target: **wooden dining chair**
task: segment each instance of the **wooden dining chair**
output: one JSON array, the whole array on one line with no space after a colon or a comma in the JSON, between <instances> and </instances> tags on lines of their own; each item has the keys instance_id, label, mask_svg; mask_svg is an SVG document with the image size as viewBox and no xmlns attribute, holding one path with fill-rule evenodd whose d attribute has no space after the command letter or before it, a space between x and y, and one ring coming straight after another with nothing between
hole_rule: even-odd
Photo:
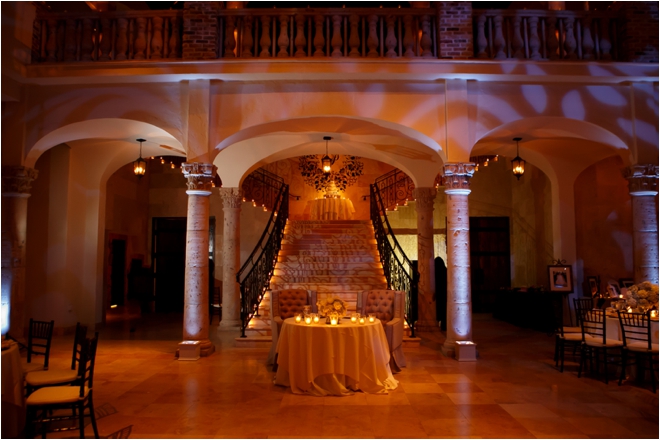
<instances>
[{"instance_id":1,"label":"wooden dining chair","mask_svg":"<svg viewBox=\"0 0 660 440\"><path fill-rule=\"evenodd\" d=\"M23 369L25 373L33 371L47 370L49 366L49 360L54 324L54 320L48 321L38 321L31 318L29 323L27 347L27 363L23 363ZM33 362L36 356L43 356L43 363L37 362Z\"/></svg>"},{"instance_id":2,"label":"wooden dining chair","mask_svg":"<svg viewBox=\"0 0 660 440\"><path fill-rule=\"evenodd\" d=\"M87 331L87 326L77 323L75 332L73 345L71 367L69 368L50 368L47 370L28 372L25 378L26 388L26 395L29 396L36 389L47 386L55 386L72 384L80 378L78 370L78 365L81 357L82 345L86 337Z\"/></svg>"},{"instance_id":3,"label":"wooden dining chair","mask_svg":"<svg viewBox=\"0 0 660 440\"><path fill-rule=\"evenodd\" d=\"M628 361L632 361L630 365L637 364L637 371L643 373L648 369L651 373L652 387L654 394L656 391L656 383L658 375L656 374L658 362L658 344L652 342L650 312L644 313L630 313L617 310L620 326L623 346L622 359L622 369L619 381L620 386L625 378ZM633 355L632 359L629 355Z\"/></svg>"},{"instance_id":4,"label":"wooden dining chair","mask_svg":"<svg viewBox=\"0 0 660 440\"><path fill-rule=\"evenodd\" d=\"M273 369L276 370L276 350L278 341L278 337L284 320L303 312L303 306L310 306L311 313L317 313L317 295L316 291L304 289L285 289L281 290L274 290L270 292L270 306L272 343L267 362L268 365L273 364Z\"/></svg>"},{"instance_id":5,"label":"wooden dining chair","mask_svg":"<svg viewBox=\"0 0 660 440\"><path fill-rule=\"evenodd\" d=\"M611 359L619 359L619 362L614 362L615 365L621 365L623 342L617 339L611 339L607 337L606 316L604 310L598 309L584 311L581 318L582 338L580 364L578 373L578 377L581 377L582 370L588 360L590 373L594 373L594 360L597 372L602 357L604 372L605 383L608 384L608 371Z\"/></svg>"},{"instance_id":6,"label":"wooden dining chair","mask_svg":"<svg viewBox=\"0 0 660 440\"><path fill-rule=\"evenodd\" d=\"M397 372L406 366L406 360L402 349L404 328L404 303L405 293L401 291L387 290L369 290L358 292L357 307L357 311L362 315L373 314L382 322L385 331L390 351L390 367L393 372Z\"/></svg>"},{"instance_id":7,"label":"wooden dining chair","mask_svg":"<svg viewBox=\"0 0 660 440\"><path fill-rule=\"evenodd\" d=\"M27 415L26 426L27 438L33 438L38 428L44 439L47 432L55 432L79 429L81 438L85 438L84 430L85 426L85 417L90 417L95 438L99 438L93 402L93 380L98 339L98 331L92 339L85 338L82 344L81 356L78 365L78 374L81 378L76 385L44 387L36 390L26 399ZM79 426L71 425L59 425L63 421L77 421Z\"/></svg>"},{"instance_id":8,"label":"wooden dining chair","mask_svg":"<svg viewBox=\"0 0 660 440\"><path fill-rule=\"evenodd\" d=\"M554 312L555 353L554 358L556 367L558 366L562 373L564 368L565 353L567 349L572 349L574 357L577 350L581 348L582 340L581 327L564 326L564 321L563 298L556 298L552 301Z\"/></svg>"}]
</instances>

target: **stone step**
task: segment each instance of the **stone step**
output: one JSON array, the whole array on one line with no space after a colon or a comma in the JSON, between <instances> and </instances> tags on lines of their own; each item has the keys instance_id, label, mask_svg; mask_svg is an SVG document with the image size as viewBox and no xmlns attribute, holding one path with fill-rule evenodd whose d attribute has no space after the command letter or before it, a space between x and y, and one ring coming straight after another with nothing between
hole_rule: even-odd
<instances>
[{"instance_id":1,"label":"stone step","mask_svg":"<svg viewBox=\"0 0 660 440\"><path fill-rule=\"evenodd\" d=\"M367 283L369 284L351 283L336 284L328 283L282 283L275 285L271 285L271 290L276 290L274 287L278 289L302 289L313 290L319 292L339 292L352 291L375 290L387 289L386 281L382 283Z\"/></svg>"},{"instance_id":2,"label":"stone step","mask_svg":"<svg viewBox=\"0 0 660 440\"><path fill-rule=\"evenodd\" d=\"M292 271L311 272L318 271L377 271L378 273L382 273L382 263L366 263L362 262L344 263L310 263L295 261L283 262L283 261L276 264L275 271L280 270L289 273Z\"/></svg>"},{"instance_id":3,"label":"stone step","mask_svg":"<svg viewBox=\"0 0 660 440\"><path fill-rule=\"evenodd\" d=\"M371 250L368 251L364 249L346 250L339 247L336 249L320 249L316 248L316 250L312 249L289 249L285 248L281 249L278 255L280 256L285 256L294 255L304 257L308 256L311 257L354 257L363 259L357 261L365 261L366 256L374 260L376 257Z\"/></svg>"},{"instance_id":4,"label":"stone step","mask_svg":"<svg viewBox=\"0 0 660 440\"><path fill-rule=\"evenodd\" d=\"M281 250L278 256L278 262L289 263L321 264L331 264L336 263L340 264L361 263L379 263L379 257L376 255L361 253L353 255L342 256L336 255L329 255L324 252L319 252L320 255L309 255L309 251L305 251L302 253L284 253Z\"/></svg>"},{"instance_id":5,"label":"stone step","mask_svg":"<svg viewBox=\"0 0 660 440\"><path fill-rule=\"evenodd\" d=\"M373 237L349 236L328 236L327 238L311 237L303 236L303 237L288 235L290 236L285 236L282 241L282 246L289 245L287 246L295 245L303 247L310 246L326 245L343 246L362 245L373 246L377 246L377 242Z\"/></svg>"},{"instance_id":6,"label":"stone step","mask_svg":"<svg viewBox=\"0 0 660 440\"><path fill-rule=\"evenodd\" d=\"M345 277L350 276L383 276L381 268L362 269L338 270L331 270L327 269L323 270L302 270L294 269L278 266L275 267L273 274L275 276L304 277L335 276Z\"/></svg>"},{"instance_id":7,"label":"stone step","mask_svg":"<svg viewBox=\"0 0 660 440\"><path fill-rule=\"evenodd\" d=\"M276 285L296 283L330 284L344 285L349 284L372 285L381 285L386 282L384 275L377 275L371 274L367 276L329 276L325 275L317 276L305 276L299 277L288 274L284 275L273 275L270 281L271 285Z\"/></svg>"},{"instance_id":8,"label":"stone step","mask_svg":"<svg viewBox=\"0 0 660 440\"><path fill-rule=\"evenodd\" d=\"M325 252L364 252L374 252L378 250L376 243L363 243L341 244L325 242L313 243L303 243L298 242L294 243L282 243L280 253L290 251L302 251Z\"/></svg>"},{"instance_id":9,"label":"stone step","mask_svg":"<svg viewBox=\"0 0 660 440\"><path fill-rule=\"evenodd\" d=\"M293 225L370 225L372 221L368 220L349 220L343 219L345 220L288 220L287 223L288 226Z\"/></svg>"}]
</instances>

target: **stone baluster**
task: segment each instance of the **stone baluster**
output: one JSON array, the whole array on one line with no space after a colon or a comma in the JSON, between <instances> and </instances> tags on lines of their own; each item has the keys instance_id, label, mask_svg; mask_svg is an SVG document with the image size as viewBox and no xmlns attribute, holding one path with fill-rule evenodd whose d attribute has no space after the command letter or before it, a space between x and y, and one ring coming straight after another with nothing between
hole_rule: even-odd
<instances>
[{"instance_id":1,"label":"stone baluster","mask_svg":"<svg viewBox=\"0 0 660 440\"><path fill-rule=\"evenodd\" d=\"M480 15L477 20L477 58L489 58L486 50L488 46L488 41L485 34L485 27L487 19L486 15Z\"/></svg>"},{"instance_id":2,"label":"stone baluster","mask_svg":"<svg viewBox=\"0 0 660 440\"><path fill-rule=\"evenodd\" d=\"M295 18L296 24L296 31L295 44L296 48L295 57L307 57L306 49L307 41L305 33L305 22L306 18L302 14L298 14Z\"/></svg>"},{"instance_id":3,"label":"stone baluster","mask_svg":"<svg viewBox=\"0 0 660 440\"><path fill-rule=\"evenodd\" d=\"M289 17L285 15L279 15L280 33L277 42L279 49L277 56L281 58L285 58L289 56L288 49L290 40L288 34L288 27Z\"/></svg>"},{"instance_id":4,"label":"stone baluster","mask_svg":"<svg viewBox=\"0 0 660 440\"><path fill-rule=\"evenodd\" d=\"M516 15L513 19L513 34L512 39L511 46L513 53L513 57L519 59L525 58L524 48L524 44L521 32L521 25L522 17Z\"/></svg>"},{"instance_id":5,"label":"stone baluster","mask_svg":"<svg viewBox=\"0 0 660 440\"><path fill-rule=\"evenodd\" d=\"M594 49L595 45L592 37L591 28L592 22L591 18L587 16L583 19L582 24L582 59L586 60L590 60L594 58Z\"/></svg>"},{"instance_id":6,"label":"stone baluster","mask_svg":"<svg viewBox=\"0 0 660 440\"><path fill-rule=\"evenodd\" d=\"M350 31L349 38L348 42L350 50L348 56L351 57L359 57L361 56L359 48L360 44L360 39L358 31L358 27L360 18L357 14L351 14L349 17Z\"/></svg>"},{"instance_id":7,"label":"stone baluster","mask_svg":"<svg viewBox=\"0 0 660 440\"><path fill-rule=\"evenodd\" d=\"M433 214L435 197L437 192L436 188L414 188L413 193L416 206L417 226L418 270L419 274L418 293L418 319L416 325L417 331L439 331L436 314L435 291L434 256L433 233Z\"/></svg>"},{"instance_id":8,"label":"stone baluster","mask_svg":"<svg viewBox=\"0 0 660 440\"><path fill-rule=\"evenodd\" d=\"M322 57L326 55L324 53L325 39L323 31L324 20L325 22L324 16L320 15L314 15L315 29L315 34L313 42L315 48L314 57Z\"/></svg>"},{"instance_id":9,"label":"stone baluster","mask_svg":"<svg viewBox=\"0 0 660 440\"><path fill-rule=\"evenodd\" d=\"M147 40L146 39L146 19L143 17L138 17L135 21L137 25L137 34L135 39L134 48L135 52L133 58L137 60L141 60L145 59L145 52Z\"/></svg>"},{"instance_id":10,"label":"stone baluster","mask_svg":"<svg viewBox=\"0 0 660 440\"><path fill-rule=\"evenodd\" d=\"M443 184L445 188L447 211L447 331L446 338L443 348L444 353L452 353L455 349L455 341L472 341L472 321L470 267L469 215L468 196L470 192L470 180L474 172L474 163L446 163L444 169Z\"/></svg>"},{"instance_id":11,"label":"stone baluster","mask_svg":"<svg viewBox=\"0 0 660 440\"><path fill-rule=\"evenodd\" d=\"M412 25L413 21L413 17L410 15L406 15L403 17L404 29L403 45L404 49L404 57L411 58L416 56L413 49L414 41Z\"/></svg>"},{"instance_id":12,"label":"stone baluster","mask_svg":"<svg viewBox=\"0 0 660 440\"><path fill-rule=\"evenodd\" d=\"M246 58L252 58L253 56L252 50L254 42L253 33L253 18L250 14L244 17L243 22L242 44L241 57Z\"/></svg>"},{"instance_id":13,"label":"stone baluster","mask_svg":"<svg viewBox=\"0 0 660 440\"><path fill-rule=\"evenodd\" d=\"M66 24L65 35L64 60L68 62L76 61L76 39L77 23L75 19L67 19L65 23Z\"/></svg>"},{"instance_id":14,"label":"stone baluster","mask_svg":"<svg viewBox=\"0 0 660 440\"><path fill-rule=\"evenodd\" d=\"M156 16L152 18L152 24L153 28L152 31L151 48L150 59L158 59L162 58L163 54L163 21L162 17Z\"/></svg>"},{"instance_id":15,"label":"stone baluster","mask_svg":"<svg viewBox=\"0 0 660 440\"><path fill-rule=\"evenodd\" d=\"M115 51L115 60L127 60L128 40L127 30L128 28L128 20L125 18L118 18L117 23L118 27L116 44Z\"/></svg>"},{"instance_id":16,"label":"stone baluster","mask_svg":"<svg viewBox=\"0 0 660 440\"><path fill-rule=\"evenodd\" d=\"M179 17L170 17L171 29L171 35L169 41L169 58L178 58L181 56L180 51L181 44L180 25L180 21Z\"/></svg>"},{"instance_id":17,"label":"stone baluster","mask_svg":"<svg viewBox=\"0 0 660 440\"><path fill-rule=\"evenodd\" d=\"M51 62L57 61L57 33L58 21L55 19L50 19L47 21L48 27L48 34L46 46L47 60Z\"/></svg>"},{"instance_id":18,"label":"stone baluster","mask_svg":"<svg viewBox=\"0 0 660 440\"><path fill-rule=\"evenodd\" d=\"M529 53L530 59L537 60L541 59L540 48L540 43L538 25L538 16L532 16L528 18L529 30Z\"/></svg>"},{"instance_id":19,"label":"stone baluster","mask_svg":"<svg viewBox=\"0 0 660 440\"><path fill-rule=\"evenodd\" d=\"M230 15L225 17L225 28L224 49L223 58L235 58L235 51L237 44L235 36L235 31L236 27L235 22L235 17Z\"/></svg>"},{"instance_id":20,"label":"stone baluster","mask_svg":"<svg viewBox=\"0 0 660 440\"><path fill-rule=\"evenodd\" d=\"M555 16L550 16L547 20L547 41L548 59L557 59L559 56L558 47L559 49L559 43L557 35L557 25L556 27L557 20Z\"/></svg>"},{"instance_id":21,"label":"stone baluster","mask_svg":"<svg viewBox=\"0 0 660 440\"><path fill-rule=\"evenodd\" d=\"M600 60L611 60L612 56L611 53L612 45L610 39L610 32L609 19L606 17L602 17L600 24L600 38L599 42L600 50Z\"/></svg>"},{"instance_id":22,"label":"stone baluster","mask_svg":"<svg viewBox=\"0 0 660 440\"><path fill-rule=\"evenodd\" d=\"M431 30L430 17L427 15L423 15L421 20L422 26L422 34L420 43L421 49L421 56L427 58L433 57L432 47Z\"/></svg>"},{"instance_id":23,"label":"stone baluster","mask_svg":"<svg viewBox=\"0 0 660 440\"><path fill-rule=\"evenodd\" d=\"M21 166L2 166L2 196L1 227L2 231L1 274L1 293L3 331L7 331L5 325L9 326L8 332L12 337L23 339L25 320L25 257L26 245L28 200L30 196L31 184L37 178L38 172L33 169Z\"/></svg>"},{"instance_id":24,"label":"stone baluster","mask_svg":"<svg viewBox=\"0 0 660 440\"><path fill-rule=\"evenodd\" d=\"M333 33L331 43L333 50L331 54L332 57L343 57L342 48L343 41L341 31L342 17L339 15L335 15L332 17L333 25Z\"/></svg>"},{"instance_id":25,"label":"stone baluster","mask_svg":"<svg viewBox=\"0 0 660 440\"><path fill-rule=\"evenodd\" d=\"M241 188L232 187L219 189L223 202L224 223L223 228L223 248L222 252L223 258L223 315L218 330L236 331L241 326L240 313L240 287L236 279L236 274L240 268L240 216L242 201Z\"/></svg>"},{"instance_id":26,"label":"stone baluster","mask_svg":"<svg viewBox=\"0 0 660 440\"><path fill-rule=\"evenodd\" d=\"M379 43L377 29L378 17L372 14L368 16L368 27L369 29L367 41L367 46L369 50L367 54L368 57L379 57L378 46Z\"/></svg>"},{"instance_id":27,"label":"stone baluster","mask_svg":"<svg viewBox=\"0 0 660 440\"><path fill-rule=\"evenodd\" d=\"M101 29L99 49L99 61L106 61L110 60L110 52L112 48L112 21L108 18L102 18L100 21L101 25Z\"/></svg>"},{"instance_id":28,"label":"stone baluster","mask_svg":"<svg viewBox=\"0 0 660 440\"><path fill-rule=\"evenodd\" d=\"M260 41L261 52L260 53L260 57L267 58L265 57L270 57L271 37L270 27L271 21L271 17L266 15L261 16L262 30L262 35Z\"/></svg>"},{"instance_id":29,"label":"stone baluster","mask_svg":"<svg viewBox=\"0 0 660 440\"><path fill-rule=\"evenodd\" d=\"M632 199L633 237L633 258L634 280L636 284L645 281L649 281L655 284L659 284L659 257L658 242L659 238L658 231L658 214L656 206L658 193L659 165L633 165L624 170L624 177L628 178L630 195Z\"/></svg>"},{"instance_id":30,"label":"stone baluster","mask_svg":"<svg viewBox=\"0 0 660 440\"><path fill-rule=\"evenodd\" d=\"M564 45L565 57L569 59L576 59L577 55L575 51L577 46L574 31L574 18L571 16L566 18L565 23L565 36Z\"/></svg>"},{"instance_id":31,"label":"stone baluster","mask_svg":"<svg viewBox=\"0 0 660 440\"><path fill-rule=\"evenodd\" d=\"M80 57L81 61L92 61L92 53L94 48L93 31L93 20L90 18L83 18L82 21L81 49L81 53Z\"/></svg>"},{"instance_id":32,"label":"stone baluster","mask_svg":"<svg viewBox=\"0 0 660 440\"><path fill-rule=\"evenodd\" d=\"M187 181L187 192L188 197L186 243L184 304L183 341L200 341L200 355L207 356L214 352L214 347L209 338L209 259L208 255L209 241L209 222L210 202L209 197L212 193L212 183L216 173L216 168L213 164L195 162L191 163L183 163L181 169Z\"/></svg>"},{"instance_id":33,"label":"stone baluster","mask_svg":"<svg viewBox=\"0 0 660 440\"><path fill-rule=\"evenodd\" d=\"M494 38L493 40L495 53L494 58L498 59L502 59L506 58L505 48L505 44L506 44L503 32L503 17L500 15L496 15L493 19L495 25Z\"/></svg>"},{"instance_id":34,"label":"stone baluster","mask_svg":"<svg viewBox=\"0 0 660 440\"><path fill-rule=\"evenodd\" d=\"M386 56L390 58L397 57L397 54L395 50L397 42L395 34L395 22L396 18L392 15L388 15L386 19L387 35L386 33L385 44L387 49Z\"/></svg>"}]
</instances>

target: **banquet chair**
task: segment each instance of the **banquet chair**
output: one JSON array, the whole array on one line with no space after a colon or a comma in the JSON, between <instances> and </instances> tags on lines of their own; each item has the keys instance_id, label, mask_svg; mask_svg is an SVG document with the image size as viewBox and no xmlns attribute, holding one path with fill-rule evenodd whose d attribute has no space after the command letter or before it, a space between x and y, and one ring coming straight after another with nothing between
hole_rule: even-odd
<instances>
[{"instance_id":1,"label":"banquet chair","mask_svg":"<svg viewBox=\"0 0 660 440\"><path fill-rule=\"evenodd\" d=\"M393 372L398 372L407 365L402 348L404 328L404 303L405 293L401 291L387 290L368 290L366 291L358 292L357 307L357 311L362 315L375 314L383 325L389 346L390 354L390 367Z\"/></svg>"},{"instance_id":2,"label":"banquet chair","mask_svg":"<svg viewBox=\"0 0 660 440\"><path fill-rule=\"evenodd\" d=\"M270 292L270 309L271 321L272 343L267 363L268 365L273 364L273 369L277 369L276 356L276 352L278 340L278 335L280 334L282 326L284 320L303 312L303 307L308 305L313 313L317 313L317 295L316 291L304 289L285 289L281 290L274 290Z\"/></svg>"},{"instance_id":3,"label":"banquet chair","mask_svg":"<svg viewBox=\"0 0 660 440\"><path fill-rule=\"evenodd\" d=\"M574 308L576 321L576 325L581 329L580 325L581 315L586 311L594 309L594 302L593 298L589 297L574 298Z\"/></svg>"},{"instance_id":4,"label":"banquet chair","mask_svg":"<svg viewBox=\"0 0 660 440\"><path fill-rule=\"evenodd\" d=\"M627 363L629 359L629 355L635 355L632 364L637 364L637 371L643 374L647 370L644 361L648 361L648 368L651 372L652 386L653 392L656 393L656 385L657 375L654 366L658 366L658 344L652 342L650 312L644 313L628 313L617 310L620 325L623 344L622 365L622 369L619 381L620 386L625 377ZM639 380L644 377L638 377Z\"/></svg>"},{"instance_id":5,"label":"banquet chair","mask_svg":"<svg viewBox=\"0 0 660 440\"><path fill-rule=\"evenodd\" d=\"M32 371L47 370L49 365L49 358L53 332L54 325L54 321L37 321L31 318L29 323L27 347L27 363L23 363L23 371L27 373ZM33 356L43 356L43 364L33 361Z\"/></svg>"},{"instance_id":6,"label":"banquet chair","mask_svg":"<svg viewBox=\"0 0 660 440\"><path fill-rule=\"evenodd\" d=\"M87 331L87 326L82 325L78 322L76 326L73 345L71 367L69 368L50 368L47 370L28 372L25 378L26 386L26 395L28 396L36 389L47 386L54 386L72 384L80 378L78 371L78 364L80 360L82 344L86 337Z\"/></svg>"},{"instance_id":7,"label":"banquet chair","mask_svg":"<svg viewBox=\"0 0 660 440\"><path fill-rule=\"evenodd\" d=\"M608 375L609 357L621 359L622 355L623 342L616 339L611 339L607 338L606 316L604 311L600 309L591 309L583 312L581 319L582 333L582 338L580 364L578 373L578 377L581 377L582 370L588 359L591 373L593 373L594 359L598 370L601 355L602 356L604 371L605 383L608 384ZM621 364L619 361L614 364Z\"/></svg>"},{"instance_id":8,"label":"banquet chair","mask_svg":"<svg viewBox=\"0 0 660 440\"><path fill-rule=\"evenodd\" d=\"M80 433L80 438L84 438L85 417L90 417L95 438L99 438L93 402L93 380L98 339L98 331L93 339L86 338L82 343L82 348L78 368L78 373L81 378L76 385L44 387L36 390L26 399L27 414L26 421L26 428L27 438L34 438L37 425L44 439L47 432L55 432L79 429ZM75 421L77 418L78 426L65 424L61 424L62 421Z\"/></svg>"},{"instance_id":9,"label":"banquet chair","mask_svg":"<svg viewBox=\"0 0 660 440\"><path fill-rule=\"evenodd\" d=\"M555 362L555 366L559 366L561 372L563 372L565 355L566 349L572 349L574 356L578 348L581 348L582 340L581 327L564 326L564 322L563 299L553 300L555 335L555 353L554 358Z\"/></svg>"}]
</instances>

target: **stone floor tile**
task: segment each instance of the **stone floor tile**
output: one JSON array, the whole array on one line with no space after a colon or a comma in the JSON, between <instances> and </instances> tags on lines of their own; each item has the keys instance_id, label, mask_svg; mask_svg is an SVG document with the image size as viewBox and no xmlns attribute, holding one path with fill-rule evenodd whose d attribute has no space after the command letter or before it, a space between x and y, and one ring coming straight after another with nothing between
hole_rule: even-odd
<instances>
[{"instance_id":1,"label":"stone floor tile","mask_svg":"<svg viewBox=\"0 0 660 440\"><path fill-rule=\"evenodd\" d=\"M399 385L407 394L426 393L424 394L433 393L439 394L444 392L440 385L436 383L400 383Z\"/></svg>"},{"instance_id":2,"label":"stone floor tile","mask_svg":"<svg viewBox=\"0 0 660 440\"><path fill-rule=\"evenodd\" d=\"M548 409L544 406L539 404L526 403L524 404L500 404L500 407L516 419L521 418L558 418L557 414Z\"/></svg>"}]
</instances>

